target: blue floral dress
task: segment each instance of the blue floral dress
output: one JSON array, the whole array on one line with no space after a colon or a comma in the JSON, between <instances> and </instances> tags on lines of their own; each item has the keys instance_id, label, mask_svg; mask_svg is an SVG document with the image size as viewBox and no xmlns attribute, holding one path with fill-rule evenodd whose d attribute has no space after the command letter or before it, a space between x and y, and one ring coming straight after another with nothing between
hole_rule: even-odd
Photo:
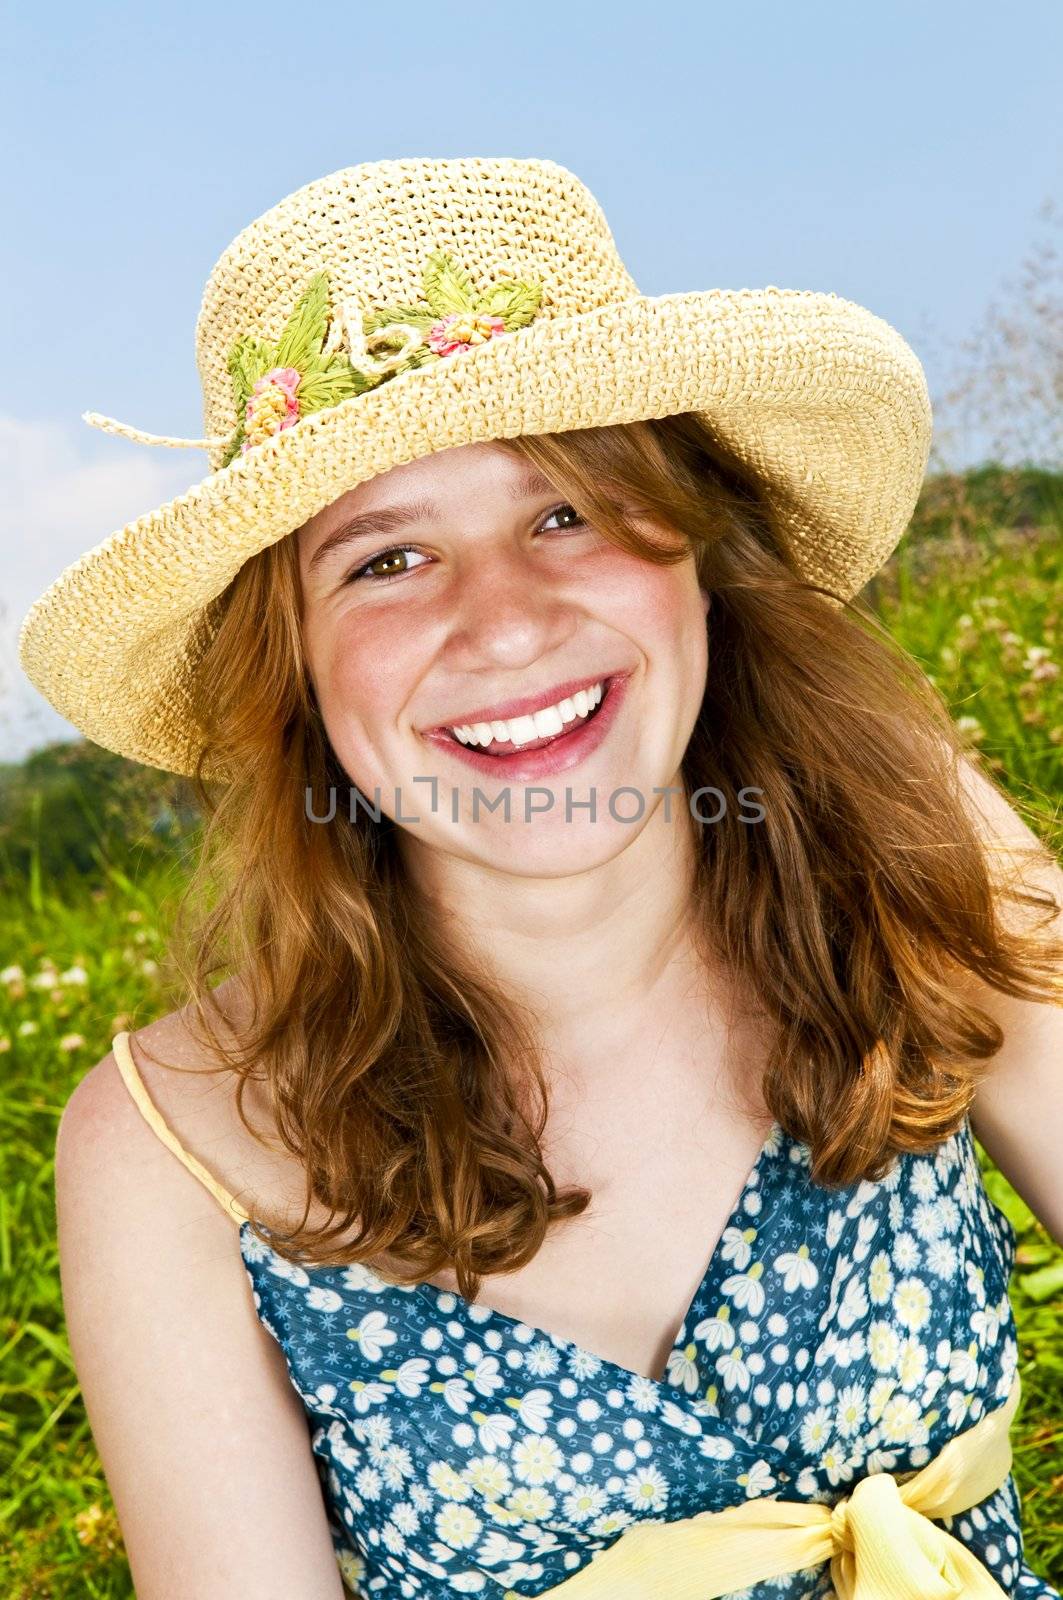
<instances>
[{"instance_id":1,"label":"blue floral dress","mask_svg":"<svg viewBox=\"0 0 1063 1600\"><path fill-rule=\"evenodd\" d=\"M1008 1287L1015 1249L1015 1231L986 1195L968 1122L930 1155L901 1154L883 1179L832 1190L811 1183L809 1149L775 1125L762 1148L687 1313L660 1380L648 1379L558 1336L429 1285L395 1286L367 1267L299 1266L267 1247L242 1223L241 1249L259 1319L281 1348L305 1408L340 1571L350 1592L365 1597L537 1596L559 1584L640 1519L675 1520L763 1495L834 1503L869 1472L911 1473L1008 1396L1018 1356ZM1028 1600L1060 1600L1060 1594L1025 1565L1019 1498L1011 1477L992 1497L941 1525L976 1553L1004 1592ZM827 1563L737 1592L731 1600L829 1600L833 1593Z\"/></svg>"}]
</instances>

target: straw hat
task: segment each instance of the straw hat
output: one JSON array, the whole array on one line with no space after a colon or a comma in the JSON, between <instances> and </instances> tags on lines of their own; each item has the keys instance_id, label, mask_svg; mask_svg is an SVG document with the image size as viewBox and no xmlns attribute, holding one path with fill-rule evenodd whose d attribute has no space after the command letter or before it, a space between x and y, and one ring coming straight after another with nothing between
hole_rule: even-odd
<instances>
[{"instance_id":1,"label":"straw hat","mask_svg":"<svg viewBox=\"0 0 1063 1600\"><path fill-rule=\"evenodd\" d=\"M244 229L222 255L208 278L195 331L207 437L197 441L152 435L89 412L85 421L145 443L206 449L212 470L184 493L113 533L67 568L31 607L21 626L18 653L28 677L60 713L97 744L152 766L190 774L203 740L189 707L188 679L210 630L204 610L248 560L356 485L393 467L454 445L697 412L765 485L803 575L848 600L890 555L911 517L926 467L932 420L924 374L910 346L884 320L835 294L773 288L641 295L625 267L599 205L577 176L549 159L409 158L358 164L304 185Z\"/></svg>"}]
</instances>

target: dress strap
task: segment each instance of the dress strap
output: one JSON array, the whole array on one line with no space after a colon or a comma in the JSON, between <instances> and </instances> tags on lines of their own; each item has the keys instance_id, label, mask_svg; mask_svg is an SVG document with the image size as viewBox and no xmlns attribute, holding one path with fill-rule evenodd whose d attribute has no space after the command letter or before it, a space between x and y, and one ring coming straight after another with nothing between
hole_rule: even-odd
<instances>
[{"instance_id":1,"label":"dress strap","mask_svg":"<svg viewBox=\"0 0 1063 1600\"><path fill-rule=\"evenodd\" d=\"M235 1199L203 1165L197 1158L184 1148L150 1097L133 1057L127 1031L121 1031L112 1039L112 1050L124 1081L133 1099L145 1120L160 1140L211 1193L230 1217L235 1217L241 1222L248 1219L248 1214Z\"/></svg>"}]
</instances>

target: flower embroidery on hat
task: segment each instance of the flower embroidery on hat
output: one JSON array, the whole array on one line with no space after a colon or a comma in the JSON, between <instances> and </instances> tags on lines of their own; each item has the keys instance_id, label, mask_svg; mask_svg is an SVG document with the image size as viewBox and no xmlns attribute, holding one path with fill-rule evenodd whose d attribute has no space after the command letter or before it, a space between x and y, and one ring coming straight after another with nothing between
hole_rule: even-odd
<instances>
[{"instance_id":1,"label":"flower embroidery on hat","mask_svg":"<svg viewBox=\"0 0 1063 1600\"><path fill-rule=\"evenodd\" d=\"M478 293L466 272L447 251L430 252L422 274L422 302L367 310L351 295L330 308L328 272L315 273L274 344L247 334L233 345L228 361L240 423L223 459L224 465L296 423L303 416L365 392L398 373L456 354L527 325L541 308L542 286L536 281L504 279Z\"/></svg>"},{"instance_id":2,"label":"flower embroidery on hat","mask_svg":"<svg viewBox=\"0 0 1063 1600\"><path fill-rule=\"evenodd\" d=\"M507 330L502 318L496 315L490 316L450 313L432 325L427 334L427 343L437 354L446 355L473 344L481 343Z\"/></svg>"},{"instance_id":3,"label":"flower embroidery on hat","mask_svg":"<svg viewBox=\"0 0 1063 1600\"><path fill-rule=\"evenodd\" d=\"M361 391L346 357L324 353L323 344L329 320L328 274L322 271L313 276L274 343L246 334L231 347L228 362L238 417L238 429L226 448L223 466L293 425L309 413L332 406Z\"/></svg>"},{"instance_id":4,"label":"flower embroidery on hat","mask_svg":"<svg viewBox=\"0 0 1063 1600\"><path fill-rule=\"evenodd\" d=\"M386 336L398 329L422 335L413 358L419 364L433 356L448 356L528 324L540 309L542 289L538 281L503 279L478 293L465 269L447 251L437 250L428 255L422 275L422 301L416 304L387 306L358 315L359 308L344 301L337 318L346 331L352 364L358 367L363 339Z\"/></svg>"},{"instance_id":5,"label":"flower embroidery on hat","mask_svg":"<svg viewBox=\"0 0 1063 1600\"><path fill-rule=\"evenodd\" d=\"M255 380L245 411L243 451L247 450L273 434L291 426L299 418L300 408L297 393L302 377L296 368L288 366L275 368Z\"/></svg>"}]
</instances>

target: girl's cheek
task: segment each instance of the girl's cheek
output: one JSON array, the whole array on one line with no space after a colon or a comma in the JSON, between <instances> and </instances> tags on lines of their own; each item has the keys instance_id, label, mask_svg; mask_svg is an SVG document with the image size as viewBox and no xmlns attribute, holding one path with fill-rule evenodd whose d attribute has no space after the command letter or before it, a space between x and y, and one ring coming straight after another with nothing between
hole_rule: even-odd
<instances>
[{"instance_id":1,"label":"girl's cheek","mask_svg":"<svg viewBox=\"0 0 1063 1600\"><path fill-rule=\"evenodd\" d=\"M406 656L410 653L410 636L393 626L376 628L368 627L363 616L337 628L324 646L325 658L321 664L327 693L334 703L349 713L356 712L367 721L377 716L386 717L389 707L403 704Z\"/></svg>"},{"instance_id":2,"label":"girl's cheek","mask_svg":"<svg viewBox=\"0 0 1063 1600\"><path fill-rule=\"evenodd\" d=\"M709 596L699 587L694 569L681 566L655 566L640 562L638 570L620 596L626 620L626 631L638 634L640 625L659 637L679 632L689 625L693 617L703 618L708 610Z\"/></svg>"}]
</instances>

